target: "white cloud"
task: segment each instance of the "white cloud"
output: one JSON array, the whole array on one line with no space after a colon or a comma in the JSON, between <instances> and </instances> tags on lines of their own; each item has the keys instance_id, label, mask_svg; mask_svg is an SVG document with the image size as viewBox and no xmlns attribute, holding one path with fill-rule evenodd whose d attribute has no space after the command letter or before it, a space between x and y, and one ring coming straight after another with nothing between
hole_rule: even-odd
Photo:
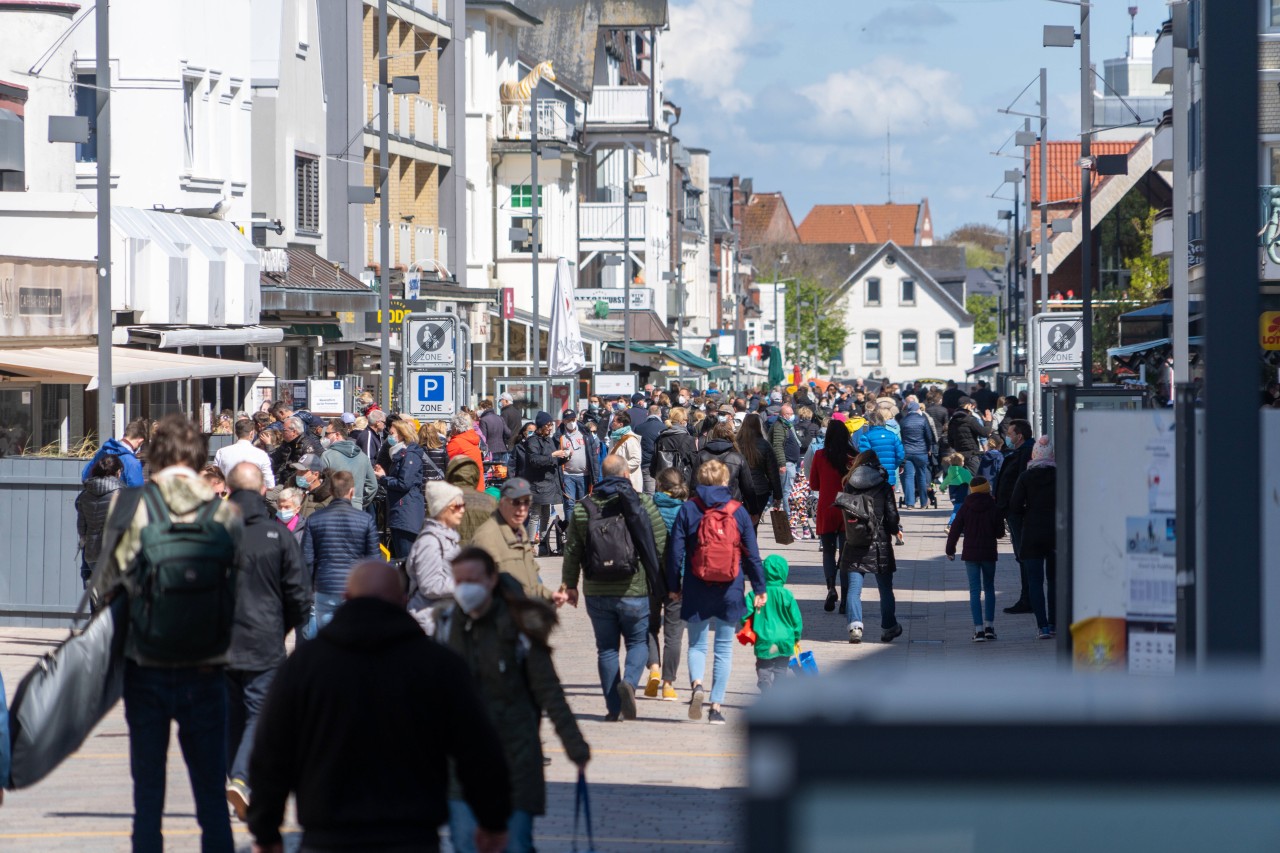
<instances>
[{"instance_id":1,"label":"white cloud","mask_svg":"<svg viewBox=\"0 0 1280 853\"><path fill-rule=\"evenodd\" d=\"M746 108L750 102L749 96L737 87L737 78L748 58L747 45L753 35L752 9L754 0L694 0L688 3L670 5L670 32L665 34L662 48L667 79L684 81L696 95L718 102L725 111L736 112Z\"/></svg>"},{"instance_id":2,"label":"white cloud","mask_svg":"<svg viewBox=\"0 0 1280 853\"><path fill-rule=\"evenodd\" d=\"M960 100L961 82L952 71L915 64L891 57L883 57L866 66L834 73L821 82L799 90L817 108L814 120L819 131L852 136L882 136L888 124L896 135L939 134L947 130L972 128L977 122L973 111Z\"/></svg>"}]
</instances>

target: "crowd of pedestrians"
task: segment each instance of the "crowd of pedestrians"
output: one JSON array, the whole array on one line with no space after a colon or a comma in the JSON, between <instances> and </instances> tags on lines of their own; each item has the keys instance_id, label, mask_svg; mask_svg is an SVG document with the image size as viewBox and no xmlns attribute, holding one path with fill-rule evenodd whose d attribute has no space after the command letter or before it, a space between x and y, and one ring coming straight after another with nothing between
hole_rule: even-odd
<instances>
[{"instance_id":1,"label":"crowd of pedestrians","mask_svg":"<svg viewBox=\"0 0 1280 853\"><path fill-rule=\"evenodd\" d=\"M77 507L82 577L100 603L118 594L149 603L148 617L129 629L125 697L134 785L134 850L159 850L169 724L176 720L206 850L231 850L226 800L265 850L279 849L285 800L294 796L305 849L340 849L359 838L393 849L434 849L437 827L448 823L455 850L533 850L533 821L546 807L540 718L547 715L571 763L584 768L591 754L567 702L555 667L552 635L566 607L584 610L593 632L604 721L636 720L640 696L687 704L688 718L724 725L735 641L752 646L760 690L774 688L798 655L804 627L782 556L762 554L757 533L764 514L781 512L795 539L815 539L827 590L823 610L844 616L851 644L864 641L862 590L870 573L878 589L881 643L900 637L893 581L907 514L932 507L945 486L953 506L945 555L967 566L975 642L995 641L994 572L999 539L1009 533L1020 568L1020 598L1007 612L1034 614L1038 636L1054 636L1054 456L1047 439L1036 441L1015 400L1000 400L985 389L869 387L855 383L744 395L648 387L627 399L589 398L582 409L527 412L507 394L439 423L384 412L365 396L358 412L327 420L278 404L232 423L233 440L207 465L206 438L181 417L135 422L87 463ZM174 557L156 523L193 526L207 557ZM152 574L175 560L204 583L198 596L154 584ZM537 557L562 557L559 587L544 584ZM194 624L206 628L201 643L170 644Z\"/></svg>"}]
</instances>

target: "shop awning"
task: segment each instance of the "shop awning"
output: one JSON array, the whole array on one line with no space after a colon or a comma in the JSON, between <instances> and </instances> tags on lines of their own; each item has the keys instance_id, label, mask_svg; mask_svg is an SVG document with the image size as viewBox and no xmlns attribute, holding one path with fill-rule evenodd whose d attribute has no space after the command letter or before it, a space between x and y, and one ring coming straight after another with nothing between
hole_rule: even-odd
<instances>
[{"instance_id":1,"label":"shop awning","mask_svg":"<svg viewBox=\"0 0 1280 853\"><path fill-rule=\"evenodd\" d=\"M293 324L284 330L284 335L300 337L320 337L326 342L341 340L341 332L338 326L334 324Z\"/></svg>"},{"instance_id":2,"label":"shop awning","mask_svg":"<svg viewBox=\"0 0 1280 853\"><path fill-rule=\"evenodd\" d=\"M163 349L182 347L212 346L263 345L278 343L283 340L284 330L280 328L253 325L240 327L151 327L145 326L129 328L129 341L157 346Z\"/></svg>"},{"instance_id":3,"label":"shop awning","mask_svg":"<svg viewBox=\"0 0 1280 853\"><path fill-rule=\"evenodd\" d=\"M1171 346L1172 342L1170 338L1159 339L1132 345L1110 348L1106 351L1110 358L1124 358L1156 349L1162 347ZM1197 336L1188 338L1188 345L1193 346L1200 346L1203 342L1203 337Z\"/></svg>"},{"instance_id":4,"label":"shop awning","mask_svg":"<svg viewBox=\"0 0 1280 853\"><path fill-rule=\"evenodd\" d=\"M686 350L671 348L666 351L667 357L679 363L692 368L703 370L709 370L718 366L717 362L704 358Z\"/></svg>"},{"instance_id":5,"label":"shop awning","mask_svg":"<svg viewBox=\"0 0 1280 853\"><path fill-rule=\"evenodd\" d=\"M265 369L261 363L201 357L163 352L112 347L112 385L118 387L194 379L205 379L242 376L256 377ZM85 384L87 392L98 388L98 353L96 347L45 347L26 349L0 349L0 370L24 378L55 384Z\"/></svg>"}]
</instances>

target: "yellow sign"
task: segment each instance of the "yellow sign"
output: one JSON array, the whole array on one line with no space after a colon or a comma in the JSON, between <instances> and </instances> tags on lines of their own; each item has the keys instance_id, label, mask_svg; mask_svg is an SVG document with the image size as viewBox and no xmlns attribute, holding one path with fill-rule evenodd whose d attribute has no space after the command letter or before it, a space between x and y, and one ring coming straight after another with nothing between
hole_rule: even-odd
<instances>
[{"instance_id":1,"label":"yellow sign","mask_svg":"<svg viewBox=\"0 0 1280 853\"><path fill-rule=\"evenodd\" d=\"M1262 312L1260 323L1260 342L1263 350L1274 351L1280 351L1280 311Z\"/></svg>"}]
</instances>

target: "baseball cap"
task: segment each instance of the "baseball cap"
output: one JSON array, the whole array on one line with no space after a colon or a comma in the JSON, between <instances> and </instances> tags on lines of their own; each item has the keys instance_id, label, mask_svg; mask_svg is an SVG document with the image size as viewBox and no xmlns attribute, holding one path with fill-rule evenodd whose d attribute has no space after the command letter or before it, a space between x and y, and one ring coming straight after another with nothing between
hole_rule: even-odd
<instances>
[{"instance_id":1,"label":"baseball cap","mask_svg":"<svg viewBox=\"0 0 1280 853\"><path fill-rule=\"evenodd\" d=\"M348 412L344 412L341 416L342 423L347 424L354 424L356 420L355 414Z\"/></svg>"},{"instance_id":2,"label":"baseball cap","mask_svg":"<svg viewBox=\"0 0 1280 853\"><path fill-rule=\"evenodd\" d=\"M532 490L530 482L523 478L516 477L506 480L502 486L500 493L502 498L506 498L517 499L532 496Z\"/></svg>"},{"instance_id":3,"label":"baseball cap","mask_svg":"<svg viewBox=\"0 0 1280 853\"><path fill-rule=\"evenodd\" d=\"M578 416L576 411L571 408L566 408L562 414L562 420L576 420Z\"/></svg>"},{"instance_id":4,"label":"baseball cap","mask_svg":"<svg viewBox=\"0 0 1280 853\"><path fill-rule=\"evenodd\" d=\"M633 394L631 398L631 402L633 406L647 399L643 393L638 392Z\"/></svg>"},{"instance_id":5,"label":"baseball cap","mask_svg":"<svg viewBox=\"0 0 1280 853\"><path fill-rule=\"evenodd\" d=\"M550 414L544 411L539 411L535 418L535 423L536 427L540 428L555 421Z\"/></svg>"},{"instance_id":6,"label":"baseball cap","mask_svg":"<svg viewBox=\"0 0 1280 853\"><path fill-rule=\"evenodd\" d=\"M971 397L967 396L962 396L958 401L958 405L962 407L975 404L975 401Z\"/></svg>"},{"instance_id":7,"label":"baseball cap","mask_svg":"<svg viewBox=\"0 0 1280 853\"><path fill-rule=\"evenodd\" d=\"M731 415L735 414L735 410L733 406L729 404L723 404L718 407L718 412L727 414Z\"/></svg>"},{"instance_id":8,"label":"baseball cap","mask_svg":"<svg viewBox=\"0 0 1280 853\"><path fill-rule=\"evenodd\" d=\"M302 471L321 472L326 470L327 466L321 458L314 454L304 454L297 463L292 463L292 467L297 470Z\"/></svg>"}]
</instances>

